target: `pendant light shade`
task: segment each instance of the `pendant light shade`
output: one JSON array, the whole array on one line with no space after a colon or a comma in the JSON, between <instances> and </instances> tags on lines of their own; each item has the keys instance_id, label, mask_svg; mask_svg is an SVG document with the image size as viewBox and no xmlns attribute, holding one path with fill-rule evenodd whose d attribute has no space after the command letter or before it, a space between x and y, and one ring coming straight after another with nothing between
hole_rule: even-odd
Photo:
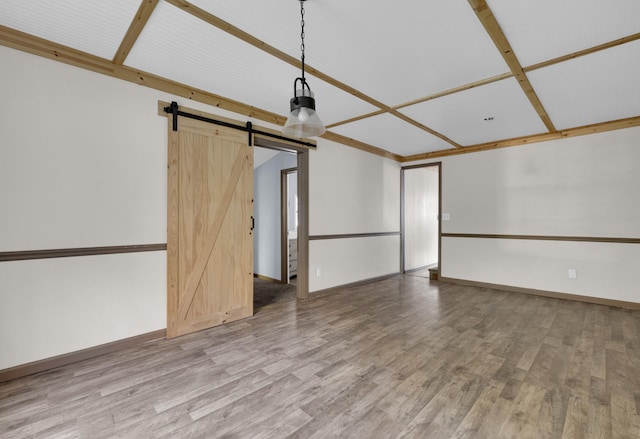
<instances>
[{"instance_id":1,"label":"pendant light shade","mask_svg":"<svg viewBox=\"0 0 640 439\"><path fill-rule=\"evenodd\" d=\"M290 114L284 126L282 131L284 135L297 138L318 136L323 134L326 130L315 110L315 101L314 96L305 78L305 49L304 38L305 32L304 28L305 24L304 17L304 0L300 0L301 19L301 68L302 72L301 77L296 78L294 82L294 95L290 102ZM299 89L297 86L299 81Z\"/></svg>"},{"instance_id":2,"label":"pendant light shade","mask_svg":"<svg viewBox=\"0 0 640 439\"><path fill-rule=\"evenodd\" d=\"M288 136L297 138L318 136L323 134L326 130L323 124L315 111L315 100L311 91L305 88L296 90L294 97L290 100L290 108L291 112L283 128L283 134Z\"/></svg>"}]
</instances>

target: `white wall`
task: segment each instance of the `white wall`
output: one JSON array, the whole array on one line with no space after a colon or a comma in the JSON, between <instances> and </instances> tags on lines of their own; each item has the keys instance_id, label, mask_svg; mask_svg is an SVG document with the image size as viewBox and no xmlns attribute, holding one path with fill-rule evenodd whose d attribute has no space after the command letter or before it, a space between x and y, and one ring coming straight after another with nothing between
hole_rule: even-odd
<instances>
[{"instance_id":1,"label":"white wall","mask_svg":"<svg viewBox=\"0 0 640 439\"><path fill-rule=\"evenodd\" d=\"M0 113L0 252L166 243L167 153L167 119L157 115L157 102L176 100L179 104L246 121L243 117L198 103L0 46L0 93L5 100ZM0 262L0 369L35 361L166 328L166 252L154 252L9 262Z\"/></svg>"},{"instance_id":2,"label":"white wall","mask_svg":"<svg viewBox=\"0 0 640 439\"><path fill-rule=\"evenodd\" d=\"M638 162L640 155L640 128L627 129L480 153L456 156L445 159L446 169L443 173L443 188L446 192L443 202L443 212L450 212L451 218L446 225L447 231L465 231L469 233L496 233L587 236L640 237L640 203L636 202L640 185Z\"/></svg>"},{"instance_id":3,"label":"white wall","mask_svg":"<svg viewBox=\"0 0 640 439\"><path fill-rule=\"evenodd\" d=\"M256 169L254 173L254 215L255 219L254 242L254 273L274 279L281 280L281 170L297 167L297 156L291 153L281 152Z\"/></svg>"},{"instance_id":4,"label":"white wall","mask_svg":"<svg viewBox=\"0 0 640 439\"><path fill-rule=\"evenodd\" d=\"M164 96L154 91L6 48L0 47L1 70L0 93L5 100L0 112L0 252L12 251L166 243L166 165L167 121L157 115L157 100ZM78 350L166 327L166 252L81 257L0 263L0 369Z\"/></svg>"},{"instance_id":5,"label":"white wall","mask_svg":"<svg viewBox=\"0 0 640 439\"><path fill-rule=\"evenodd\" d=\"M310 241L310 290L315 291L391 274L398 273L400 269L399 259L400 255L400 236L382 236L380 237L363 237L343 239L319 240ZM320 276L317 276L317 269L320 269Z\"/></svg>"},{"instance_id":6,"label":"white wall","mask_svg":"<svg viewBox=\"0 0 640 439\"><path fill-rule=\"evenodd\" d=\"M631 302L640 302L640 244L614 244L583 242L569 242L481 239L443 238L443 276L496 284ZM577 269L577 279L568 279L568 269Z\"/></svg>"},{"instance_id":7,"label":"white wall","mask_svg":"<svg viewBox=\"0 0 640 439\"><path fill-rule=\"evenodd\" d=\"M356 233L397 232L400 228L399 223L400 163L333 142L322 140L322 147L310 154L310 235L322 235Z\"/></svg>"},{"instance_id":8,"label":"white wall","mask_svg":"<svg viewBox=\"0 0 640 439\"><path fill-rule=\"evenodd\" d=\"M393 161L332 142L324 141L311 155L309 199L310 236L389 232L400 232L400 165ZM400 236L382 236L377 237L318 240L310 240L309 292L399 272L400 268ZM320 268L320 276L316 275Z\"/></svg>"},{"instance_id":9,"label":"white wall","mask_svg":"<svg viewBox=\"0 0 640 439\"><path fill-rule=\"evenodd\" d=\"M165 305L166 301L165 252L151 252L8 262L0 262L0 369L83 349L160 329L166 328Z\"/></svg>"},{"instance_id":10,"label":"white wall","mask_svg":"<svg viewBox=\"0 0 640 439\"><path fill-rule=\"evenodd\" d=\"M437 166L404 169L404 232L405 236L404 255L405 271L432 265L438 263L438 251L439 221L438 217L439 201L439 171Z\"/></svg>"},{"instance_id":11,"label":"white wall","mask_svg":"<svg viewBox=\"0 0 640 439\"><path fill-rule=\"evenodd\" d=\"M450 220L442 223L442 233L455 233L640 238L640 173L636 170L640 159L640 127L473 154L442 158L442 213L450 213ZM634 244L459 238L449 237L442 240L442 276L490 283L640 303L640 271L633 267L640 267L640 245ZM577 269L577 279L568 279L568 269Z\"/></svg>"},{"instance_id":12,"label":"white wall","mask_svg":"<svg viewBox=\"0 0 640 439\"><path fill-rule=\"evenodd\" d=\"M0 94L5 98L0 110L0 252L43 249L166 243L166 178L167 120L157 115L157 100L169 101L241 121L248 118L219 109L0 46ZM443 232L640 237L640 172L640 127L607 133L443 159L443 211L451 214L451 220L443 223ZM164 252L9 262L0 262L0 369L42 359L161 329L166 326L166 265ZM639 245L492 240L482 247L479 239L444 238L442 274L449 277L639 302ZM399 163L320 139L317 151L310 152L310 235L399 232ZM310 241L310 292L399 271L399 236ZM567 268L577 268L579 278L569 281L566 275ZM266 123L253 120L258 125L275 128Z\"/></svg>"},{"instance_id":13,"label":"white wall","mask_svg":"<svg viewBox=\"0 0 640 439\"><path fill-rule=\"evenodd\" d=\"M166 242L166 120L157 116L158 92L118 81L6 48L0 47L2 63L0 89L5 102L0 109L0 186L0 204L4 211L0 218L0 251L159 243Z\"/></svg>"},{"instance_id":14,"label":"white wall","mask_svg":"<svg viewBox=\"0 0 640 439\"><path fill-rule=\"evenodd\" d=\"M167 151L167 119L157 115L157 100L176 100L178 104L245 122L244 116L0 46L0 93L4 99L0 114L0 252L83 247L166 243ZM159 252L8 262L0 262L0 369L10 367L166 328L166 253ZM317 151L310 152L311 234L399 231L399 164L320 139ZM311 291L398 271L399 245L383 238L371 245L353 238L348 244L327 241L310 247ZM321 276L322 283L315 282L315 265L328 267ZM345 276L330 264L340 264L340 269L353 266L353 272ZM277 129L273 124L252 120L257 125Z\"/></svg>"}]
</instances>

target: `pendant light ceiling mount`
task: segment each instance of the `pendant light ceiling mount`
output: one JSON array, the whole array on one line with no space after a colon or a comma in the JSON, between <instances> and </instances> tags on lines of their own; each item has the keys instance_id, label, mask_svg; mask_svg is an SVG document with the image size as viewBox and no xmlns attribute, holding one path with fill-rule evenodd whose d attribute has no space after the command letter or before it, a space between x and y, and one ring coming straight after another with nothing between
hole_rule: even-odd
<instances>
[{"instance_id":1,"label":"pendant light ceiling mount","mask_svg":"<svg viewBox=\"0 0 640 439\"><path fill-rule=\"evenodd\" d=\"M284 135L297 138L319 136L323 134L326 130L315 111L315 102L314 95L309 86L305 78L305 46L304 39L305 35L304 4L305 0L297 0L300 2L301 24L301 76L295 79L294 84L294 92L293 97L290 101L290 114L282 130Z\"/></svg>"}]
</instances>

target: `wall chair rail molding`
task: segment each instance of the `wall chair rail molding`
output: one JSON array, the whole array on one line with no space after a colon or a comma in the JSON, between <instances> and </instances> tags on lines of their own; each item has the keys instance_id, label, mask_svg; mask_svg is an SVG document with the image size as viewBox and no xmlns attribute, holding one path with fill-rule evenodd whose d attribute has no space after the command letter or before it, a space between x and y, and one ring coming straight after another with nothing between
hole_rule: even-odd
<instances>
[{"instance_id":1,"label":"wall chair rail molding","mask_svg":"<svg viewBox=\"0 0 640 439\"><path fill-rule=\"evenodd\" d=\"M166 251L167 247L166 243L158 244L129 245L115 246L56 249L32 250L24 251L20 251L0 252L0 262L19 261L41 259L88 256L118 254L143 252L162 251Z\"/></svg>"},{"instance_id":2,"label":"wall chair rail molding","mask_svg":"<svg viewBox=\"0 0 640 439\"><path fill-rule=\"evenodd\" d=\"M608 237L567 236L535 235L521 235L499 234L482 234L460 233L443 233L441 237L454 238L470 238L493 239L520 240L558 241L573 242L587 242L608 243L631 244L640 244L640 238Z\"/></svg>"},{"instance_id":3,"label":"wall chair rail molding","mask_svg":"<svg viewBox=\"0 0 640 439\"><path fill-rule=\"evenodd\" d=\"M314 235L309 235L309 240L322 240L341 239L362 238L371 237L394 236L398 236L402 233L399 231L395 232L381 232L365 233L343 234Z\"/></svg>"}]
</instances>

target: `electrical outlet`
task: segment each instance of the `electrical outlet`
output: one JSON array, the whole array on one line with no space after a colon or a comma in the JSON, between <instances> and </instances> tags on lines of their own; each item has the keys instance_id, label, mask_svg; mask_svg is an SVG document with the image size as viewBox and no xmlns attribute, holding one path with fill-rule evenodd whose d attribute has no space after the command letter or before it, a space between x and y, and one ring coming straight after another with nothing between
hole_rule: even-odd
<instances>
[{"instance_id":1,"label":"electrical outlet","mask_svg":"<svg viewBox=\"0 0 640 439\"><path fill-rule=\"evenodd\" d=\"M445 221L449 221L450 219L450 214L448 213L443 213L442 216L442 220Z\"/></svg>"},{"instance_id":2,"label":"electrical outlet","mask_svg":"<svg viewBox=\"0 0 640 439\"><path fill-rule=\"evenodd\" d=\"M317 268L316 271L316 277L320 277L321 275L321 268Z\"/></svg>"},{"instance_id":3,"label":"electrical outlet","mask_svg":"<svg viewBox=\"0 0 640 439\"><path fill-rule=\"evenodd\" d=\"M569 269L568 271L568 275L569 279L577 279L577 270L575 269Z\"/></svg>"}]
</instances>

